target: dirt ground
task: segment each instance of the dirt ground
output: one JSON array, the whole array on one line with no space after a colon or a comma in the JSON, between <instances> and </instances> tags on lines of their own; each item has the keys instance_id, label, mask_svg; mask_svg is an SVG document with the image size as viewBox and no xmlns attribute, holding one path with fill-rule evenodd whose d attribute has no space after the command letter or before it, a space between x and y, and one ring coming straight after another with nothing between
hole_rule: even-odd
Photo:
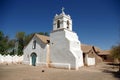
<instances>
[{"instance_id":1,"label":"dirt ground","mask_svg":"<svg viewBox=\"0 0 120 80\"><path fill-rule=\"evenodd\" d=\"M83 67L76 71L76 70L59 69L51 68L43 68L39 66L32 66L21 64L10 64L8 65L4 64L0 64L0 80L120 80L120 74L117 73L117 69L111 65L107 65L104 63L100 64L96 66L88 67ZM44 70L44 72L41 71Z\"/></svg>"}]
</instances>

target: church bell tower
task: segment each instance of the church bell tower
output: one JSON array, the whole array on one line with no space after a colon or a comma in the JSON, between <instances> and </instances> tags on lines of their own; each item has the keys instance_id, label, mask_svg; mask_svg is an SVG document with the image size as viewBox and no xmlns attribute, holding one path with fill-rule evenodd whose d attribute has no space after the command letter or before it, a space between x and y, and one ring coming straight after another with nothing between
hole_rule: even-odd
<instances>
[{"instance_id":1,"label":"church bell tower","mask_svg":"<svg viewBox=\"0 0 120 80\"><path fill-rule=\"evenodd\" d=\"M83 57L81 48L81 44L76 33L72 31L72 20L70 16L71 15L66 15L64 11L64 8L62 8L62 13L61 13L58 15L56 14L53 21L53 29L51 33L50 34L50 58L51 66L61 68L67 68L76 69L76 71L79 67L83 66Z\"/></svg>"},{"instance_id":2,"label":"church bell tower","mask_svg":"<svg viewBox=\"0 0 120 80\"><path fill-rule=\"evenodd\" d=\"M64 8L62 8L62 13L60 15L56 14L54 18L53 25L53 31L56 30L62 29L66 29L72 31L72 20L70 16L71 15L66 15L64 11Z\"/></svg>"}]
</instances>

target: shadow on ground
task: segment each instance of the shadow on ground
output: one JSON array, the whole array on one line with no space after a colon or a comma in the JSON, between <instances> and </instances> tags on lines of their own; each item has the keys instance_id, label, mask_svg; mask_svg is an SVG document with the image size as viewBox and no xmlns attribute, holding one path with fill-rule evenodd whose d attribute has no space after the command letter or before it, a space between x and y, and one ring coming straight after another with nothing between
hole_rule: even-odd
<instances>
[{"instance_id":1,"label":"shadow on ground","mask_svg":"<svg viewBox=\"0 0 120 80\"><path fill-rule=\"evenodd\" d=\"M102 71L106 73L111 73L115 78L119 78L120 80L120 72L119 70L118 72L118 68L120 64L108 63L106 64L111 66L108 67L110 68L106 68L106 69ZM116 68L117 70L117 71L115 70Z\"/></svg>"},{"instance_id":2,"label":"shadow on ground","mask_svg":"<svg viewBox=\"0 0 120 80\"><path fill-rule=\"evenodd\" d=\"M117 72L115 71L105 70L102 72L109 73L113 74L114 77L119 78L120 78L120 72L118 70Z\"/></svg>"}]
</instances>

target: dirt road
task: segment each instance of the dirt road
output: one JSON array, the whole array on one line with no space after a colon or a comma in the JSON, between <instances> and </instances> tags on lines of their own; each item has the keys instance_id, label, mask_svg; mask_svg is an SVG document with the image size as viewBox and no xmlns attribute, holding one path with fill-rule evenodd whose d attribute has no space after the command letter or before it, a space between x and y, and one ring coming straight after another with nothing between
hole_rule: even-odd
<instances>
[{"instance_id":1,"label":"dirt road","mask_svg":"<svg viewBox=\"0 0 120 80\"><path fill-rule=\"evenodd\" d=\"M38 66L32 66L20 64L11 64L7 65L3 64L0 64L0 80L120 80L120 77L114 75L113 72L115 72L115 69L111 69L113 68L110 66L106 66L102 65L94 67L84 67L79 69L78 71L74 70L57 69L53 68L42 68ZM45 71L42 71L43 70Z\"/></svg>"}]
</instances>

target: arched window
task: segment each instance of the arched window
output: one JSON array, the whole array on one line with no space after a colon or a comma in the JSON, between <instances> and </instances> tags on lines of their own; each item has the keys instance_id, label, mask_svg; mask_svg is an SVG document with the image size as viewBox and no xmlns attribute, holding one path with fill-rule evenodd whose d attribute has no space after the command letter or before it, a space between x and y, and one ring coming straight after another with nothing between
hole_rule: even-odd
<instances>
[{"instance_id":1,"label":"arched window","mask_svg":"<svg viewBox=\"0 0 120 80\"><path fill-rule=\"evenodd\" d=\"M60 28L60 20L58 20L57 23L57 28Z\"/></svg>"},{"instance_id":2,"label":"arched window","mask_svg":"<svg viewBox=\"0 0 120 80\"><path fill-rule=\"evenodd\" d=\"M34 40L33 43L33 49L36 49L36 40Z\"/></svg>"},{"instance_id":3,"label":"arched window","mask_svg":"<svg viewBox=\"0 0 120 80\"><path fill-rule=\"evenodd\" d=\"M69 29L69 21L67 21L67 29Z\"/></svg>"}]
</instances>

